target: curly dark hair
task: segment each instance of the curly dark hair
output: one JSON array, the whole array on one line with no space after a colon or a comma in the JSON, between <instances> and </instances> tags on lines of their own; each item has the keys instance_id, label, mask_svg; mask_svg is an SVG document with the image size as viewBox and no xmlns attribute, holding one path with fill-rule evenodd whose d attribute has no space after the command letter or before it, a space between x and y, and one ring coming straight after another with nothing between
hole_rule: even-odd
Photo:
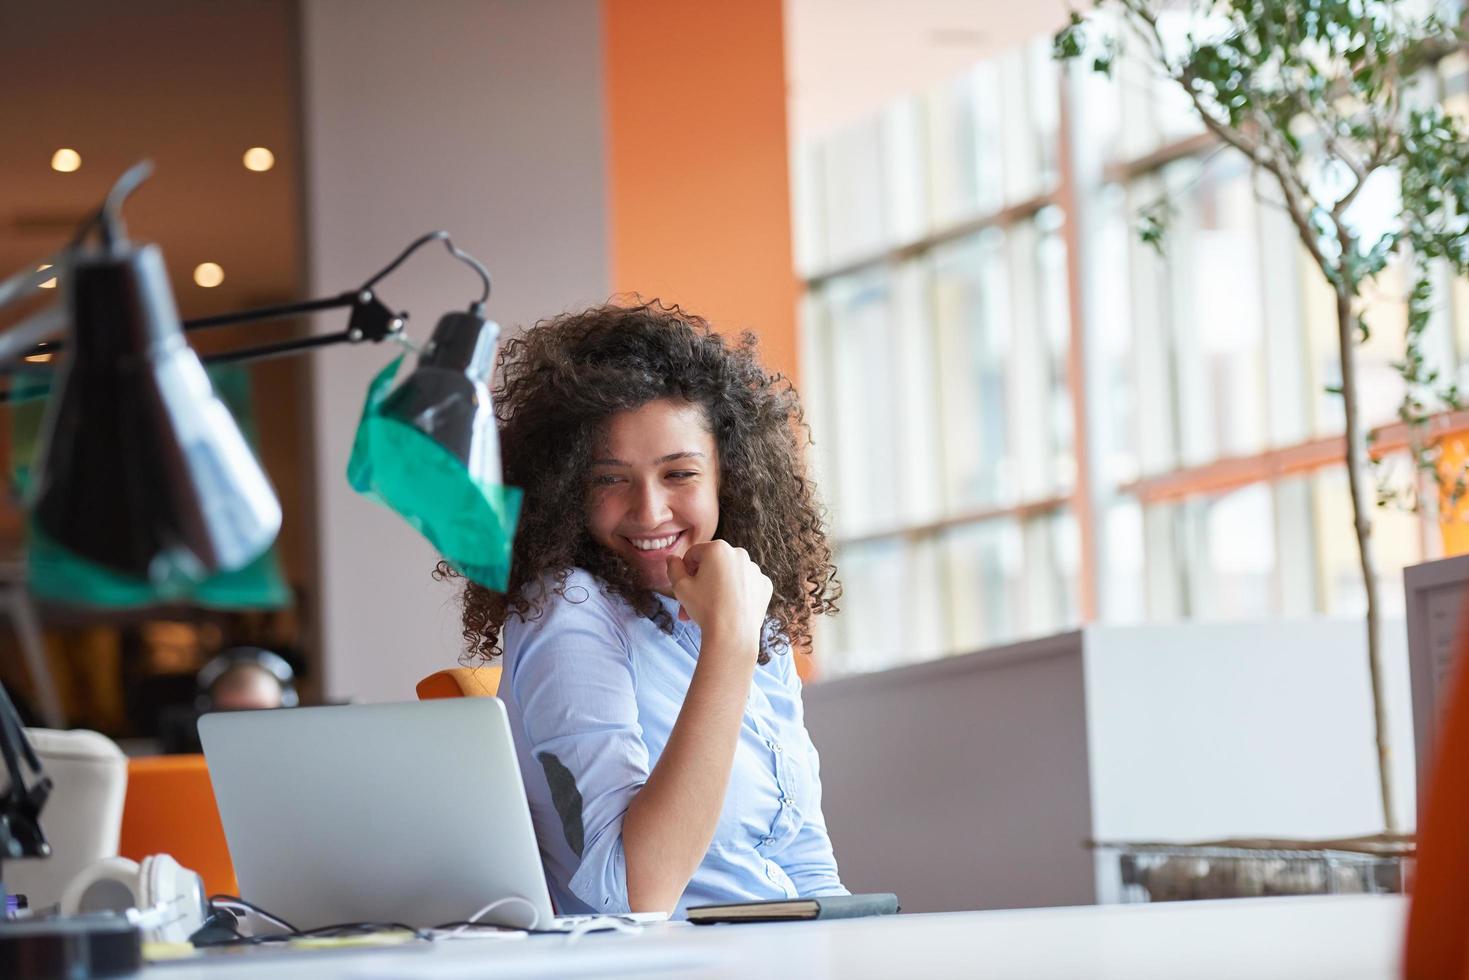
<instances>
[{"instance_id":1,"label":"curly dark hair","mask_svg":"<svg viewBox=\"0 0 1469 980\"><path fill-rule=\"evenodd\" d=\"M704 319L656 299L630 306L604 305L544 320L505 343L498 359L503 378L492 393L500 430L505 483L524 489L524 503L514 543L507 591L501 595L466 578L461 594L466 659L487 661L500 654L502 627L510 614L531 620L539 615L547 593L525 587L550 579L550 594L563 595L572 568L582 567L602 580L607 591L671 632L673 620L625 561L591 539L583 515L594 448L610 416L664 398L702 405L717 447L719 471L717 537L745 550L774 585L769 615L777 631L767 629L759 658L765 664L780 634L797 650L809 647L811 616L835 613L842 590L835 574L823 511L805 467L804 449L811 441L796 391L785 376L767 374L756 359L756 336L746 331L733 344L714 331ZM439 580L459 577L441 560L434 574ZM568 520L569 506L577 507L576 519Z\"/></svg>"}]
</instances>

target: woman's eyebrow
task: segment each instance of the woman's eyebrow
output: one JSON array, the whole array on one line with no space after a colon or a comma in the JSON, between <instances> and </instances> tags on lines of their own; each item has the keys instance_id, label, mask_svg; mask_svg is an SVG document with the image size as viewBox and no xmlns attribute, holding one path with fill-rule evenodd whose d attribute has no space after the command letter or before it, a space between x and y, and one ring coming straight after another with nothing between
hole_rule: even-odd
<instances>
[{"instance_id":1,"label":"woman's eyebrow","mask_svg":"<svg viewBox=\"0 0 1469 980\"><path fill-rule=\"evenodd\" d=\"M682 459L705 458L706 454L701 451L679 451L660 457L654 461L655 465ZM633 464L618 459L604 458L592 460L592 464L598 466L610 466L631 467Z\"/></svg>"}]
</instances>

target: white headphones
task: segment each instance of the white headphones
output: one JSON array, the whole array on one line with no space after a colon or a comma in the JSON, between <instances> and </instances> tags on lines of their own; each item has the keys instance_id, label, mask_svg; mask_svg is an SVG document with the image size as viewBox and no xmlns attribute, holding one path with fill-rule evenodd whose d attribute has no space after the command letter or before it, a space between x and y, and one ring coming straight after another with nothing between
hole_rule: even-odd
<instances>
[{"instance_id":1,"label":"white headphones","mask_svg":"<svg viewBox=\"0 0 1469 980\"><path fill-rule=\"evenodd\" d=\"M149 941L184 942L203 926L209 913L203 882L197 873L183 867L168 854L145 857L141 864L122 857L104 858L85 869L69 883L61 898L61 913L67 915L89 912L139 910L145 939Z\"/></svg>"}]
</instances>

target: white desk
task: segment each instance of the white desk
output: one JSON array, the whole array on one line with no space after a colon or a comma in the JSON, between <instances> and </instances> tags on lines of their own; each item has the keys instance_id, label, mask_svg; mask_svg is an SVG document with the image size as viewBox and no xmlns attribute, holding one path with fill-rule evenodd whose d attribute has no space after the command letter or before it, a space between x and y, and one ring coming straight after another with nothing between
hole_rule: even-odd
<instances>
[{"instance_id":1,"label":"white desk","mask_svg":"<svg viewBox=\"0 0 1469 980\"><path fill-rule=\"evenodd\" d=\"M143 975L148 980L223 980L256 977L284 980L333 977L455 980L484 977L569 977L768 976L901 978L977 976L1031 980L1087 977L1150 980L1229 978L1290 978L1294 980L1387 980L1398 975L1407 902L1397 897L1344 896L914 915L834 922L705 927L670 925L650 928L638 936L591 934L568 947L560 936L503 942L454 941L420 947L348 952L276 953L151 966Z\"/></svg>"}]
</instances>

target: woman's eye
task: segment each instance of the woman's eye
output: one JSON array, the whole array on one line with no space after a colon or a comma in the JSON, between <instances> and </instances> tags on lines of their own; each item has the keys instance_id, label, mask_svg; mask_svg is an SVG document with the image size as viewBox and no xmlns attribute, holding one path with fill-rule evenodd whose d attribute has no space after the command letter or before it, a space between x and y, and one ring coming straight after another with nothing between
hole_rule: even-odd
<instances>
[{"instance_id":1,"label":"woman's eye","mask_svg":"<svg viewBox=\"0 0 1469 980\"><path fill-rule=\"evenodd\" d=\"M699 474L695 471L675 471L668 474L668 478L678 480L684 480L694 478Z\"/></svg>"},{"instance_id":2,"label":"woman's eye","mask_svg":"<svg viewBox=\"0 0 1469 980\"><path fill-rule=\"evenodd\" d=\"M594 486L604 487L614 485L622 479L619 476L607 474L594 477L592 481Z\"/></svg>"}]
</instances>

